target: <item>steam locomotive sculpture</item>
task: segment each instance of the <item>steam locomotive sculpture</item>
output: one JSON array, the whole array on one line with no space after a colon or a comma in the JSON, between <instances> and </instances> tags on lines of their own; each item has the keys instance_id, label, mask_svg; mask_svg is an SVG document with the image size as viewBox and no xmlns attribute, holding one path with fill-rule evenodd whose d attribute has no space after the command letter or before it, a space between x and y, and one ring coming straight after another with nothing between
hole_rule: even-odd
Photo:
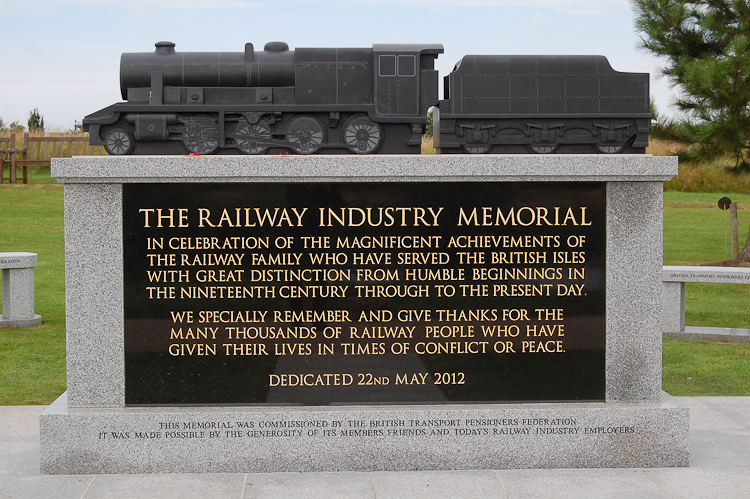
<instances>
[{"instance_id":1,"label":"steam locomotive sculpture","mask_svg":"<svg viewBox=\"0 0 750 499\"><path fill-rule=\"evenodd\" d=\"M177 53L172 42L158 42L154 53L123 53L120 68L121 93L126 102L115 104L83 118L92 145L103 145L109 154L316 154L419 154L429 110L433 105L434 145L443 153L645 153L651 123L648 74L615 72L603 56L465 56L445 79L443 101L438 98L438 75L433 63L444 48L438 44L399 44L347 49L299 48L291 52L285 42L270 42L259 52L249 42L240 53Z\"/></svg>"}]
</instances>

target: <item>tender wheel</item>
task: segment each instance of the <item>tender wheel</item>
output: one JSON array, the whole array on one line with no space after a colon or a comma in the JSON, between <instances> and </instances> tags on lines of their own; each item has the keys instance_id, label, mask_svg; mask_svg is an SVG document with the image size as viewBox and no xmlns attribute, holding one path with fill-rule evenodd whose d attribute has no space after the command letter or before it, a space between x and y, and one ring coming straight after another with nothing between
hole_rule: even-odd
<instances>
[{"instance_id":1,"label":"tender wheel","mask_svg":"<svg viewBox=\"0 0 750 499\"><path fill-rule=\"evenodd\" d=\"M344 137L343 141L348 146L348 150L356 154L372 154L378 149L382 142L383 135L383 131L379 124L373 122L365 116L360 116L350 119L345 125L343 131Z\"/></svg>"},{"instance_id":2,"label":"tender wheel","mask_svg":"<svg viewBox=\"0 0 750 499\"><path fill-rule=\"evenodd\" d=\"M325 129L322 123L317 119L312 116L298 116L290 120L287 126L287 140L295 145L290 146L297 154L313 154L320 150L321 146L326 141Z\"/></svg>"},{"instance_id":3,"label":"tender wheel","mask_svg":"<svg viewBox=\"0 0 750 499\"><path fill-rule=\"evenodd\" d=\"M461 147L466 153L471 154L485 154L491 149L491 145L481 146L461 145Z\"/></svg>"},{"instance_id":4,"label":"tender wheel","mask_svg":"<svg viewBox=\"0 0 750 499\"><path fill-rule=\"evenodd\" d=\"M267 145L264 145L265 139L271 139L271 131L269 126L265 124L258 124L252 125L242 119L237 125L235 132L236 137L235 140L237 147L243 154L254 155L264 154L269 148Z\"/></svg>"},{"instance_id":5,"label":"tender wheel","mask_svg":"<svg viewBox=\"0 0 750 499\"><path fill-rule=\"evenodd\" d=\"M532 144L527 146L529 150L533 153L538 154L552 154L556 152L559 146L555 144L547 145L536 145Z\"/></svg>"},{"instance_id":6,"label":"tender wheel","mask_svg":"<svg viewBox=\"0 0 750 499\"><path fill-rule=\"evenodd\" d=\"M107 153L111 155L126 155L133 151L134 145L134 139L132 133L125 129L117 128L110 131L106 134L105 143L104 147Z\"/></svg>"},{"instance_id":7,"label":"tender wheel","mask_svg":"<svg viewBox=\"0 0 750 499\"><path fill-rule=\"evenodd\" d=\"M208 119L192 120L186 123L186 128L183 137L183 143L188 151L195 154L206 155L214 153L218 148L218 126L214 120Z\"/></svg>"},{"instance_id":8,"label":"tender wheel","mask_svg":"<svg viewBox=\"0 0 750 499\"><path fill-rule=\"evenodd\" d=\"M595 144L594 146L596 150L600 153L605 154L615 154L619 153L624 150L626 146L624 144L610 145Z\"/></svg>"}]
</instances>

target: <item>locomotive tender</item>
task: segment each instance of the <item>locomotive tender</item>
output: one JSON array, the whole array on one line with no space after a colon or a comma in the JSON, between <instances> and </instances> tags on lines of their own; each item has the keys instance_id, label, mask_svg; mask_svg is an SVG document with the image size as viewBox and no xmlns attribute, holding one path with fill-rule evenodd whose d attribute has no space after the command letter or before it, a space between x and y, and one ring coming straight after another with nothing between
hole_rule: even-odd
<instances>
[{"instance_id":1,"label":"locomotive tender","mask_svg":"<svg viewBox=\"0 0 750 499\"><path fill-rule=\"evenodd\" d=\"M444 79L445 100L440 100L438 126L433 130L434 144L444 153L563 153L645 153L651 124L649 97L649 75L640 73L621 73L614 71L604 56L496 56L466 55Z\"/></svg>"},{"instance_id":2,"label":"locomotive tender","mask_svg":"<svg viewBox=\"0 0 750 499\"><path fill-rule=\"evenodd\" d=\"M242 53L179 53L172 42L158 42L154 53L122 53L120 68L121 94L125 100L87 116L82 123L92 145L103 145L111 155L140 154L419 154L430 107L434 112L434 144L443 153L645 153L650 126L648 74L616 73L602 56L465 56L445 79L445 100L438 101L438 75L433 63L444 48L438 44L377 44L369 48L298 48L291 52L285 42L270 42L259 52L249 42Z\"/></svg>"}]
</instances>

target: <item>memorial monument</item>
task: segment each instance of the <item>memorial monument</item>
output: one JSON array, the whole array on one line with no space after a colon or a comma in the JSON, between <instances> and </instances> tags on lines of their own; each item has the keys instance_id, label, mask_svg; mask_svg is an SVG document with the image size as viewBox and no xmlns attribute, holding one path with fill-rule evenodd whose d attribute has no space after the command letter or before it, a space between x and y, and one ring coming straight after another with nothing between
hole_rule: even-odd
<instances>
[{"instance_id":1,"label":"memorial monument","mask_svg":"<svg viewBox=\"0 0 750 499\"><path fill-rule=\"evenodd\" d=\"M388 470L583 467L659 467L688 465L688 410L661 391L662 183L677 174L677 158L645 156L648 126L648 75L615 73L601 56L466 56L447 80L446 95L435 115L435 138L449 155L418 155L419 145L429 107L438 104L434 59L443 49L437 45L376 45L369 49L289 49L276 41L257 53L249 43L243 54L174 54L174 44L160 41L154 54L123 54L122 97L129 99L86 117L92 142L102 141L113 156L53 160L52 175L65 185L68 390L41 415L41 471L49 474ZM476 108L471 99L501 99L503 104ZM273 61L267 83L260 83L261 68Z\"/></svg>"}]
</instances>

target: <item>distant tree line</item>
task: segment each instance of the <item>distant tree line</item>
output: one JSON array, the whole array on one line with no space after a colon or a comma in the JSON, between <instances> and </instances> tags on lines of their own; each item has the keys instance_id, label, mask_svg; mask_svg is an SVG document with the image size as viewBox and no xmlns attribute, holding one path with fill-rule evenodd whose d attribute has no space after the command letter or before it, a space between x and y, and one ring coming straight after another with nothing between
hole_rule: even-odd
<instances>
[{"instance_id":1,"label":"distant tree line","mask_svg":"<svg viewBox=\"0 0 750 499\"><path fill-rule=\"evenodd\" d=\"M0 131L8 130L8 131L17 133L19 132L23 132L27 129L31 132L45 132L44 116L39 113L38 108L34 108L31 112L30 110L27 122L27 128L26 128L16 120L6 126L4 120L0 116Z\"/></svg>"}]
</instances>

